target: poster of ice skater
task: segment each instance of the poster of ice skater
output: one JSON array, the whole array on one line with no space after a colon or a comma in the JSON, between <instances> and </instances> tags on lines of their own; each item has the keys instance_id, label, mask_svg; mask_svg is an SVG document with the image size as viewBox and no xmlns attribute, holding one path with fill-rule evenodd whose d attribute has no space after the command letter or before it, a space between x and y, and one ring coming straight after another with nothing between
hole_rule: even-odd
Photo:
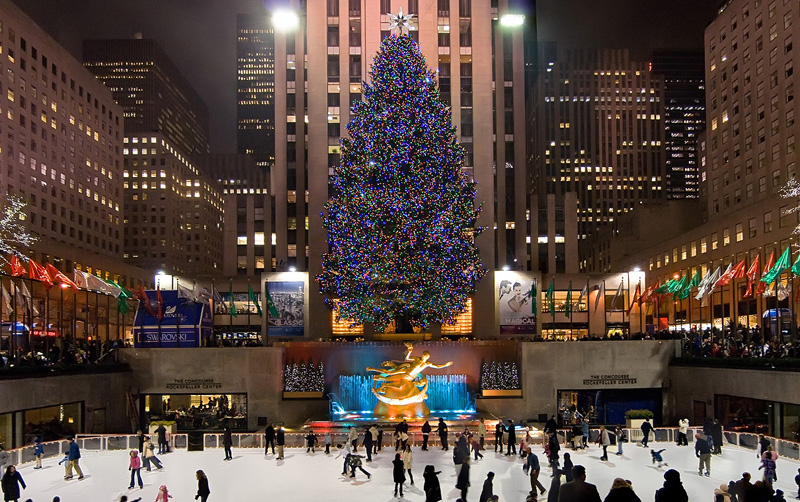
<instances>
[{"instance_id":1,"label":"poster of ice skater","mask_svg":"<svg viewBox=\"0 0 800 502\"><path fill-rule=\"evenodd\" d=\"M268 304L264 310L268 312L268 328L270 336L303 336L304 332L304 283L300 281L283 282L277 281L268 281L266 284Z\"/></svg>"},{"instance_id":2,"label":"poster of ice skater","mask_svg":"<svg viewBox=\"0 0 800 502\"><path fill-rule=\"evenodd\" d=\"M496 297L498 304L500 334L513 335L536 335L536 303L538 291L538 284L532 274L508 271L496 274L495 285Z\"/></svg>"}]
</instances>

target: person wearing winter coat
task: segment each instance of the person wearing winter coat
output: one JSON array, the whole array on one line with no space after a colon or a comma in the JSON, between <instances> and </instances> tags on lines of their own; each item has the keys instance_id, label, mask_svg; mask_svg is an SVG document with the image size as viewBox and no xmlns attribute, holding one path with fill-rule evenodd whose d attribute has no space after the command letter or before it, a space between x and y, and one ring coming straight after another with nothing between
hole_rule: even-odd
<instances>
[{"instance_id":1,"label":"person wearing winter coat","mask_svg":"<svg viewBox=\"0 0 800 502\"><path fill-rule=\"evenodd\" d=\"M653 429L652 425L648 417L641 425L641 430L643 434L642 443L642 447L647 447L648 442L650 434Z\"/></svg>"},{"instance_id":2,"label":"person wearing winter coat","mask_svg":"<svg viewBox=\"0 0 800 502\"><path fill-rule=\"evenodd\" d=\"M703 468L705 465L705 475L710 477L711 453L711 449L707 441L698 433L695 436L695 447L696 455L699 460L698 474L703 476Z\"/></svg>"},{"instance_id":3,"label":"person wearing winter coat","mask_svg":"<svg viewBox=\"0 0 800 502\"><path fill-rule=\"evenodd\" d=\"M482 416L478 425L478 434L480 447L480 451L484 449L484 445L487 429L485 424L485 420ZM476 459L477 461L477 456Z\"/></svg>"},{"instance_id":4,"label":"person wearing winter coat","mask_svg":"<svg viewBox=\"0 0 800 502\"><path fill-rule=\"evenodd\" d=\"M601 445L603 449L603 453L599 460L606 461L608 460L607 453L607 448L610 444L610 439L608 431L605 426L601 426L598 441Z\"/></svg>"},{"instance_id":5,"label":"person wearing winter coat","mask_svg":"<svg viewBox=\"0 0 800 502\"><path fill-rule=\"evenodd\" d=\"M40 438L37 437L34 442L35 443L34 450L34 455L36 463L34 469L42 469L42 460L44 453L44 448Z\"/></svg>"},{"instance_id":6,"label":"person wearing winter coat","mask_svg":"<svg viewBox=\"0 0 800 502\"><path fill-rule=\"evenodd\" d=\"M393 466L394 493L394 497L398 497L398 487L399 489L399 495L402 499L403 495L403 484L405 481L405 469L404 464L401 453L396 453L395 458L392 462Z\"/></svg>"},{"instance_id":7,"label":"person wearing winter coat","mask_svg":"<svg viewBox=\"0 0 800 502\"><path fill-rule=\"evenodd\" d=\"M442 447L442 449L446 451L449 450L448 439L448 429L447 425L441 417L439 420L437 428L437 432L439 436Z\"/></svg>"},{"instance_id":8,"label":"person wearing winter coat","mask_svg":"<svg viewBox=\"0 0 800 502\"><path fill-rule=\"evenodd\" d=\"M143 453L145 436L142 430L137 430L136 436L138 440L138 451L140 454Z\"/></svg>"},{"instance_id":9,"label":"person wearing winter coat","mask_svg":"<svg viewBox=\"0 0 800 502\"><path fill-rule=\"evenodd\" d=\"M493 479L495 475L494 472L487 472L487 477L483 485L481 493L479 498L479 502L486 502L494 497L493 490Z\"/></svg>"},{"instance_id":10,"label":"person wearing winter coat","mask_svg":"<svg viewBox=\"0 0 800 502\"><path fill-rule=\"evenodd\" d=\"M232 460L232 454L231 450L232 442L232 434L230 428L226 426L223 433L223 441L222 441L225 453L225 460Z\"/></svg>"},{"instance_id":11,"label":"person wearing winter coat","mask_svg":"<svg viewBox=\"0 0 800 502\"><path fill-rule=\"evenodd\" d=\"M620 426L616 426L614 434L616 439L617 446L617 450L616 455L621 456L623 453L622 446L624 434L624 429Z\"/></svg>"},{"instance_id":12,"label":"person wearing winter coat","mask_svg":"<svg viewBox=\"0 0 800 502\"><path fill-rule=\"evenodd\" d=\"M332 437L330 433L331 432L327 432L324 437L325 450L325 454L330 454L330 447L332 443Z\"/></svg>"},{"instance_id":13,"label":"person wearing winter coat","mask_svg":"<svg viewBox=\"0 0 800 502\"><path fill-rule=\"evenodd\" d=\"M499 447L500 453L502 453L503 447L503 442L504 428L502 422L499 420L495 427L495 452L497 452Z\"/></svg>"},{"instance_id":14,"label":"person wearing winter coat","mask_svg":"<svg viewBox=\"0 0 800 502\"><path fill-rule=\"evenodd\" d=\"M158 447L158 454L164 454L168 452L169 448L166 438L166 429L164 425L160 424L158 428L157 427L155 431L157 435Z\"/></svg>"},{"instance_id":15,"label":"person wearing winter coat","mask_svg":"<svg viewBox=\"0 0 800 502\"><path fill-rule=\"evenodd\" d=\"M457 479L456 488L461 491L461 499L465 502L467 501L467 497L468 489L470 485L469 477L470 469L470 462L469 455L467 455L459 473Z\"/></svg>"},{"instance_id":16,"label":"person wearing winter coat","mask_svg":"<svg viewBox=\"0 0 800 502\"><path fill-rule=\"evenodd\" d=\"M154 502L168 502L169 498L174 498L168 492L166 485L161 485L157 494L156 498Z\"/></svg>"},{"instance_id":17,"label":"person wearing winter coat","mask_svg":"<svg viewBox=\"0 0 800 502\"><path fill-rule=\"evenodd\" d=\"M465 461L469 456L469 452L463 452L459 444L455 443L453 450L453 461L455 469L455 475L458 476L461 468Z\"/></svg>"},{"instance_id":18,"label":"person wearing winter coat","mask_svg":"<svg viewBox=\"0 0 800 502\"><path fill-rule=\"evenodd\" d=\"M307 449L306 453L310 453L308 452L315 453L315 447L318 440L317 439L316 434L313 433L313 431L310 431L308 435L305 437L307 444Z\"/></svg>"},{"instance_id":19,"label":"person wearing winter coat","mask_svg":"<svg viewBox=\"0 0 800 502\"><path fill-rule=\"evenodd\" d=\"M616 478L613 482L610 490L603 502L641 502L640 498L634 492L630 483L622 478Z\"/></svg>"},{"instance_id":20,"label":"person wearing winter coat","mask_svg":"<svg viewBox=\"0 0 800 502\"><path fill-rule=\"evenodd\" d=\"M538 479L541 467L537 455L534 453L529 445L526 450L527 454L525 463L523 467L524 472L530 476L531 491L535 493L538 488L542 496L546 491L546 489ZM554 472L554 476L556 475L557 469Z\"/></svg>"},{"instance_id":21,"label":"person wearing winter coat","mask_svg":"<svg viewBox=\"0 0 800 502\"><path fill-rule=\"evenodd\" d=\"M427 419L422 426L421 431L423 438L422 451L428 451L428 445L429 435L432 430L432 427Z\"/></svg>"},{"instance_id":22,"label":"person wearing winter coat","mask_svg":"<svg viewBox=\"0 0 800 502\"><path fill-rule=\"evenodd\" d=\"M759 470L764 469L763 481L767 486L772 487L773 482L777 480L776 469L776 461L779 455L773 449L771 444L763 454L761 463Z\"/></svg>"},{"instance_id":23,"label":"person wearing winter coat","mask_svg":"<svg viewBox=\"0 0 800 502\"><path fill-rule=\"evenodd\" d=\"M763 454L771 444L770 440L766 438L762 433L759 437L759 442L757 450L757 456L760 460Z\"/></svg>"},{"instance_id":24,"label":"person wearing winter coat","mask_svg":"<svg viewBox=\"0 0 800 502\"><path fill-rule=\"evenodd\" d=\"M684 418L679 420L679 429L678 440L677 442L678 446L688 446L688 439L687 435L689 426L689 422L688 418Z\"/></svg>"},{"instance_id":25,"label":"person wearing winter coat","mask_svg":"<svg viewBox=\"0 0 800 502\"><path fill-rule=\"evenodd\" d=\"M723 441L723 429L721 423L716 418L713 422L711 429L711 434L713 442L713 454L722 454L721 448Z\"/></svg>"},{"instance_id":26,"label":"person wearing winter coat","mask_svg":"<svg viewBox=\"0 0 800 502\"><path fill-rule=\"evenodd\" d=\"M435 471L434 465L426 465L423 475L424 481L423 489L426 497L424 502L437 502L442 500L440 485L438 478L439 471Z\"/></svg>"},{"instance_id":27,"label":"person wearing winter coat","mask_svg":"<svg viewBox=\"0 0 800 502\"><path fill-rule=\"evenodd\" d=\"M73 479L72 470L76 470L79 476L79 480L83 479L84 477L83 473L79 465L79 461L81 456L79 447L73 436L69 436L68 441L69 447L65 456L67 461L65 468L65 480Z\"/></svg>"},{"instance_id":28,"label":"person wearing winter coat","mask_svg":"<svg viewBox=\"0 0 800 502\"><path fill-rule=\"evenodd\" d=\"M413 457L411 447L412 446L407 443L405 449L402 453L401 457L403 461L404 467L409 477L410 481L410 485L413 486L414 484L412 469L412 463Z\"/></svg>"},{"instance_id":29,"label":"person wearing winter coat","mask_svg":"<svg viewBox=\"0 0 800 502\"><path fill-rule=\"evenodd\" d=\"M553 474L551 481L550 490L548 494L547 502L558 502L559 495L561 483L561 478L562 470L555 468ZM535 489L530 492L535 494Z\"/></svg>"},{"instance_id":30,"label":"person wearing winter coat","mask_svg":"<svg viewBox=\"0 0 800 502\"><path fill-rule=\"evenodd\" d=\"M138 484L140 489L144 488L141 476L141 471L142 463L137 450L131 450L129 454L130 458L129 465L129 470L131 474L130 484L128 488L130 489L134 488L134 482L138 479Z\"/></svg>"},{"instance_id":31,"label":"person wearing winter coat","mask_svg":"<svg viewBox=\"0 0 800 502\"><path fill-rule=\"evenodd\" d=\"M276 432L276 436L277 454L276 460L284 460L285 433L283 427L279 426Z\"/></svg>"},{"instance_id":32,"label":"person wearing winter coat","mask_svg":"<svg viewBox=\"0 0 800 502\"><path fill-rule=\"evenodd\" d=\"M688 495L680 479L680 474L676 469L671 469L664 473L665 483L664 481L663 487L657 490L655 496L655 502L688 502Z\"/></svg>"},{"instance_id":33,"label":"person wearing winter coat","mask_svg":"<svg viewBox=\"0 0 800 502\"><path fill-rule=\"evenodd\" d=\"M358 469L363 473L367 475L368 479L371 479L371 474L367 471L363 469L361 458L365 458L361 455L355 454L351 454L346 457L347 464L350 468L350 477L355 479L356 475L355 470Z\"/></svg>"},{"instance_id":34,"label":"person wearing winter coat","mask_svg":"<svg viewBox=\"0 0 800 502\"><path fill-rule=\"evenodd\" d=\"M560 446L558 440L557 436L555 433L550 436L548 444L549 450L549 454L548 459L551 467L558 467Z\"/></svg>"},{"instance_id":35,"label":"person wearing winter coat","mask_svg":"<svg viewBox=\"0 0 800 502\"><path fill-rule=\"evenodd\" d=\"M197 470L196 473L196 478L198 482L198 488L195 500L200 500L200 502L207 502L210 492L208 479L203 470Z\"/></svg>"},{"instance_id":36,"label":"person wearing winter coat","mask_svg":"<svg viewBox=\"0 0 800 502\"><path fill-rule=\"evenodd\" d=\"M582 441L582 448L586 448L588 445L589 436L590 434L589 423L588 419L584 419L581 423Z\"/></svg>"},{"instance_id":37,"label":"person wearing winter coat","mask_svg":"<svg viewBox=\"0 0 800 502\"><path fill-rule=\"evenodd\" d=\"M516 430L514 425L513 420L509 419L506 429L508 435L507 444L507 449L506 456L516 455Z\"/></svg>"},{"instance_id":38,"label":"person wearing winter coat","mask_svg":"<svg viewBox=\"0 0 800 502\"><path fill-rule=\"evenodd\" d=\"M22 489L26 489L26 484L14 465L9 465L5 470L5 472L0 480L0 484L3 492L5 501L12 501L16 502L21 496L20 484Z\"/></svg>"},{"instance_id":39,"label":"person wearing winter coat","mask_svg":"<svg viewBox=\"0 0 800 502\"><path fill-rule=\"evenodd\" d=\"M563 467L561 471L564 475L567 482L572 481L573 479L573 463L571 459L570 455L567 451L564 455L564 460Z\"/></svg>"},{"instance_id":40,"label":"person wearing winter coat","mask_svg":"<svg viewBox=\"0 0 800 502\"><path fill-rule=\"evenodd\" d=\"M348 435L348 439L351 445L351 446L353 453L357 453L358 435L358 431L354 428L356 427L350 427L350 429Z\"/></svg>"},{"instance_id":41,"label":"person wearing winter coat","mask_svg":"<svg viewBox=\"0 0 800 502\"><path fill-rule=\"evenodd\" d=\"M365 431L363 443L364 447L366 451L366 461L371 463L372 459L372 454L374 446L373 443L373 438L371 428L367 428Z\"/></svg>"},{"instance_id":42,"label":"person wearing winter coat","mask_svg":"<svg viewBox=\"0 0 800 502\"><path fill-rule=\"evenodd\" d=\"M573 469L573 480L562 485L559 494L559 502L601 502L599 494L595 485L586 482L586 473L585 468L581 465L576 465Z\"/></svg>"},{"instance_id":43,"label":"person wearing winter coat","mask_svg":"<svg viewBox=\"0 0 800 502\"><path fill-rule=\"evenodd\" d=\"M480 452L483 448L482 444L484 439L482 437L479 443L471 434L469 438L471 441L470 447L471 446L474 455L474 459L477 461L479 457L483 459L483 455Z\"/></svg>"},{"instance_id":44,"label":"person wearing winter coat","mask_svg":"<svg viewBox=\"0 0 800 502\"><path fill-rule=\"evenodd\" d=\"M267 455L271 446L273 456L275 453L275 430L273 424L269 423L265 430L264 434L265 440L265 455Z\"/></svg>"},{"instance_id":45,"label":"person wearing winter coat","mask_svg":"<svg viewBox=\"0 0 800 502\"><path fill-rule=\"evenodd\" d=\"M144 451L143 455L144 459L144 465L148 473L151 471L150 465L151 461L159 471L163 469L163 465L155 454L154 450L154 446L148 437L146 439L144 445Z\"/></svg>"},{"instance_id":46,"label":"person wearing winter coat","mask_svg":"<svg viewBox=\"0 0 800 502\"><path fill-rule=\"evenodd\" d=\"M378 450L377 438L379 433L377 427L373 424L369 429L373 442L373 454L377 454ZM366 438L365 436L365 440L366 442Z\"/></svg>"}]
</instances>

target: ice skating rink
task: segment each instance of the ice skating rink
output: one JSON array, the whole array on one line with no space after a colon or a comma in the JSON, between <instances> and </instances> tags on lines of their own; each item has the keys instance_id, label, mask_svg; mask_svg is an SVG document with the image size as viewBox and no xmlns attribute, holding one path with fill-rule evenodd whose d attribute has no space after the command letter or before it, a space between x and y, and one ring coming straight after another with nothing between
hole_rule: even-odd
<instances>
[{"instance_id":1,"label":"ice skating rink","mask_svg":"<svg viewBox=\"0 0 800 502\"><path fill-rule=\"evenodd\" d=\"M196 490L195 470L202 469L208 475L211 493L208 502L264 501L324 501L371 502L394 501L391 461L395 450L385 448L363 467L373 475L370 480L358 470L355 480L341 475L343 459L322 453L306 454L304 449L287 448L283 462L254 449L233 449L233 461L225 461L221 448L198 452L179 451L159 456L164 464L164 471L142 472L145 487L129 490L128 451L103 452L83 451L81 463L86 479L65 481L63 467L57 464L59 457L45 460L43 469L34 471L32 463L21 465L20 471L29 487L22 492L21 501L29 498L36 502L51 502L54 496L60 496L62 502L94 502L117 501L125 493L131 501L141 496L143 502L154 501L159 486L166 483L174 502L194 501ZM614 455L617 447L609 448L609 462L600 461L602 450L596 446L570 453L574 464L586 465L588 481L597 485L601 498L605 498L615 477L630 479L637 494L644 502L653 500L655 490L661 486L666 467L658 468L651 463L649 449L625 443L623 456ZM755 451L726 447L722 455L713 456L711 477L699 477L693 446L679 447L671 443L650 443L655 449L667 448L663 455L670 468L678 469L691 501L712 501L714 487L740 478L743 471L750 471L754 482L762 477ZM487 472L495 471L494 489L501 501L523 502L530 489L529 479L523 472L521 458L501 456L489 448L481 459L471 465L471 488L467 500L477 501ZM439 476L444 500L455 500L459 497L452 458L452 448L446 452L436 447L425 453L415 445L413 463L415 487L406 482L404 501L424 501L422 472L427 463L442 471ZM797 494L794 479L800 463L782 458L777 461L778 482L773 487L782 489L787 499L794 499ZM550 490L550 469L544 465L539 480ZM541 445L533 449L542 463L546 464Z\"/></svg>"}]
</instances>

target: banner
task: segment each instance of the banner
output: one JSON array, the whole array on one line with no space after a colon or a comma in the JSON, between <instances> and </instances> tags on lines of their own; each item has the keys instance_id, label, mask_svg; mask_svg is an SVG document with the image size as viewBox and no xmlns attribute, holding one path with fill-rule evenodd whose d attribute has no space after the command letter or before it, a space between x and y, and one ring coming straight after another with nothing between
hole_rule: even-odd
<instances>
[{"instance_id":1,"label":"banner","mask_svg":"<svg viewBox=\"0 0 800 502\"><path fill-rule=\"evenodd\" d=\"M140 301L134 322L133 330L135 347L196 347L201 346L201 340L211 336L213 325L209 308L207 303L190 301L179 297L176 290L161 291L162 306L160 323L158 313L154 308L147 309L144 301Z\"/></svg>"},{"instance_id":2,"label":"banner","mask_svg":"<svg viewBox=\"0 0 800 502\"><path fill-rule=\"evenodd\" d=\"M536 298L531 296L539 289L533 276L526 272L504 271L495 273L495 281L496 301L498 302L499 320L499 334L504 335L536 335L536 314L531 307L535 305Z\"/></svg>"},{"instance_id":3,"label":"banner","mask_svg":"<svg viewBox=\"0 0 800 502\"><path fill-rule=\"evenodd\" d=\"M274 308L268 309L268 336L304 336L304 308L305 304L304 281L267 281L265 285L268 298L271 298Z\"/></svg>"}]
</instances>

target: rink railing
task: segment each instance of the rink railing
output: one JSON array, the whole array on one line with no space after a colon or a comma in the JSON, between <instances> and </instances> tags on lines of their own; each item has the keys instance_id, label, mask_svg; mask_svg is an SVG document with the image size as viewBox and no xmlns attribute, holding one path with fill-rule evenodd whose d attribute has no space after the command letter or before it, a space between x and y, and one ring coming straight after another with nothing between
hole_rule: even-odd
<instances>
[{"instance_id":1,"label":"rink railing","mask_svg":"<svg viewBox=\"0 0 800 502\"><path fill-rule=\"evenodd\" d=\"M117 451L138 449L138 435L78 435L75 439L82 451ZM190 436L186 434L172 434L169 442L170 448L182 450L198 450L208 448L222 448L223 433L205 433L202 439L202 444L190 444ZM754 433L723 431L724 447L738 447L755 451L758 447L759 435ZM232 433L232 448L253 448L263 450L267 446L263 432L256 433ZM766 436L780 457L796 460L800 460L800 443ZM8 450L10 464L22 464L34 461L34 445L29 445L24 447ZM61 457L68 451L69 443L65 440L42 443L44 447L44 458ZM285 432L285 448L306 448L306 432ZM677 442L678 428L661 428L654 429L655 437L654 442ZM567 449L572 445L572 431L567 429L558 429L557 434L559 441ZM626 429L625 436L628 444L639 443L643 436L640 429ZM544 435L541 430L533 430L530 434L533 438L532 445L534 449L543 447ZM338 445L348 442L348 433L331 433L333 450ZM422 433L412 431L409 435L409 440L413 447L423 443ZM382 446L389 448L395 447L392 432L384 431ZM485 450L494 449L495 440L493 431L487 431L485 442ZM428 445L435 447L440 447L439 437L434 431L429 436ZM687 433L687 438L690 445L694 440L694 432L702 432L702 428L691 427ZM592 428L590 432L589 445L593 446L599 434L599 429ZM455 442L457 430L453 427L448 434L448 441L451 445ZM324 434L317 434L318 442L316 448L324 448ZM524 437L524 431L519 429L516 435L520 442ZM360 448L363 442L363 431L360 431L358 442ZM476 430L471 430L472 434L477 434ZM615 439L611 433L613 445Z\"/></svg>"}]
</instances>

